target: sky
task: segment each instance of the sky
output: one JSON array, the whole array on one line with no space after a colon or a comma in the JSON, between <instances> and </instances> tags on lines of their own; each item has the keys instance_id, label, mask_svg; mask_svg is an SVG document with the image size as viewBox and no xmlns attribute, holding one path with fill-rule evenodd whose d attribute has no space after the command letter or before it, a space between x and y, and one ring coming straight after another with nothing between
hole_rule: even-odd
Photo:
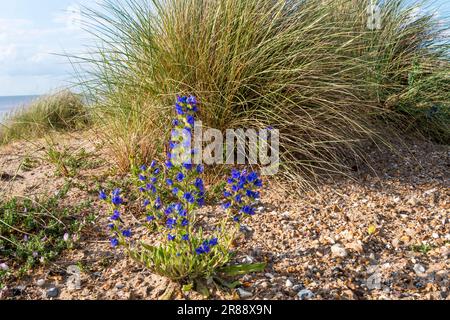
<instances>
[{"instance_id":1,"label":"sky","mask_svg":"<svg viewBox=\"0 0 450 320\"><path fill-rule=\"evenodd\" d=\"M85 44L89 42L89 35L84 32L80 26L80 6L91 4L94 0L0 0L0 96L44 94L69 85L72 78L72 68L67 58L57 55L67 53L83 53ZM450 0L435 0L434 4L438 9L438 15L450 16Z\"/></svg>"}]
</instances>

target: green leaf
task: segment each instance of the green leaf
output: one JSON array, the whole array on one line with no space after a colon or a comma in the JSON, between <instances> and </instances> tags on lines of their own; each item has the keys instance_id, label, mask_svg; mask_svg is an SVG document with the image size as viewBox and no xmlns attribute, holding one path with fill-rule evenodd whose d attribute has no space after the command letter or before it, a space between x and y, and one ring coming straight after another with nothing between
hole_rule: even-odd
<instances>
[{"instance_id":1,"label":"green leaf","mask_svg":"<svg viewBox=\"0 0 450 320\"><path fill-rule=\"evenodd\" d=\"M254 264L244 264L228 266L222 268L218 271L226 274L229 276L233 276L246 274L254 272L261 272L265 269L266 265L265 263L258 263Z\"/></svg>"},{"instance_id":2,"label":"green leaf","mask_svg":"<svg viewBox=\"0 0 450 320\"><path fill-rule=\"evenodd\" d=\"M202 281L198 280L196 282L196 291L203 295L205 299L206 298L209 298L210 294L209 290Z\"/></svg>"},{"instance_id":3,"label":"green leaf","mask_svg":"<svg viewBox=\"0 0 450 320\"><path fill-rule=\"evenodd\" d=\"M189 284L183 285L182 289L184 292L188 292L192 290L194 285L195 284L191 283Z\"/></svg>"},{"instance_id":4,"label":"green leaf","mask_svg":"<svg viewBox=\"0 0 450 320\"><path fill-rule=\"evenodd\" d=\"M230 289L235 289L235 288L240 286L243 284L239 281L229 282L221 278L217 277L213 278L218 282L221 283L219 284Z\"/></svg>"}]
</instances>

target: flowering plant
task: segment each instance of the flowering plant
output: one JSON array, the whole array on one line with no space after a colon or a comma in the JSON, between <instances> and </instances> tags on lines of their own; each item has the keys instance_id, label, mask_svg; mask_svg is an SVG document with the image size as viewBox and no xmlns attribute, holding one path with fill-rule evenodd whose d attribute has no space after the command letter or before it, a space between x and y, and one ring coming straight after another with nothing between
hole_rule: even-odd
<instances>
[{"instance_id":1,"label":"flowering plant","mask_svg":"<svg viewBox=\"0 0 450 320\"><path fill-rule=\"evenodd\" d=\"M113 247L122 246L132 258L142 263L152 271L178 281L190 281L198 279L211 279L221 271L230 271L235 274L247 271L257 271L265 268L264 264L244 265L223 268L230 260L232 255L231 248L243 221L255 214L253 205L259 197L258 189L263 185L257 173L233 169L224 193L225 201L223 205L226 215L213 226L197 221L196 210L205 204L205 186L201 177L204 171L203 165L195 165L191 162L190 141L190 134L193 128L198 105L195 97L177 97L176 109L177 116L173 121L173 128L166 162L162 165L155 161L137 168L133 168L135 183L139 191L144 213L145 225L156 238L153 245L140 241L137 246L131 241L132 231L125 228L122 218L124 207L124 199L119 189L113 190L109 196L101 190L99 198L109 204L110 216L111 243Z\"/></svg>"}]
</instances>

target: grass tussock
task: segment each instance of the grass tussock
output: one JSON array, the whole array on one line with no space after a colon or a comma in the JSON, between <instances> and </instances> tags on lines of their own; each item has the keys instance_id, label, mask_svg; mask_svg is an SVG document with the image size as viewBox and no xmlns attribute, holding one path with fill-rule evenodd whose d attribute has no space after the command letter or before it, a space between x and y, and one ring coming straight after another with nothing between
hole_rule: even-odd
<instances>
[{"instance_id":1,"label":"grass tussock","mask_svg":"<svg viewBox=\"0 0 450 320\"><path fill-rule=\"evenodd\" d=\"M17 139L29 139L43 136L48 133L54 131L66 131L75 130L83 127L88 124L89 120L88 111L80 95L67 91L62 91L55 94L44 96L37 99L30 104L19 109L7 115L6 119L0 126L0 144L10 142Z\"/></svg>"},{"instance_id":2,"label":"grass tussock","mask_svg":"<svg viewBox=\"0 0 450 320\"><path fill-rule=\"evenodd\" d=\"M100 134L110 148L119 167L125 171L136 158L145 162L163 149L173 115L172 104L176 94L195 94L201 103L200 117L204 126L220 129L245 127L260 128L271 126L280 130L280 153L283 176L305 185L324 173L332 174L344 171L346 158L364 158L358 147L361 140L383 140L383 135L390 131L400 135L409 130L418 130L441 141L449 141L449 64L447 23L442 24L432 14L424 12L417 14L417 5L407 5L407 1L397 0L378 2L381 9L381 28L372 30L367 27L369 0L158 0L107 0L99 10L86 9L87 28L99 40L91 56L78 58L85 88L91 96L97 99L96 118L101 127Z\"/></svg>"}]
</instances>

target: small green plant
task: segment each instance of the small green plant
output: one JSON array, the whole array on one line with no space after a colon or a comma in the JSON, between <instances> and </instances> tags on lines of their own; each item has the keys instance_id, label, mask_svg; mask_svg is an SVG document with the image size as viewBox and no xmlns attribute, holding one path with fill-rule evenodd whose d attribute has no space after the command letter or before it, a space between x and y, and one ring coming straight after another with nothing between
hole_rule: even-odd
<instances>
[{"instance_id":1,"label":"small green plant","mask_svg":"<svg viewBox=\"0 0 450 320\"><path fill-rule=\"evenodd\" d=\"M6 266L8 261L8 268L3 268L0 272L0 279L15 271L20 275L26 272L37 264L44 264L56 257L62 250L72 248L77 235L83 226L83 222L78 217L82 209L89 207L89 203L82 203L75 206L65 207L60 204L69 191L70 185L66 184L57 194L44 199L14 198L5 202L0 202L0 261Z\"/></svg>"},{"instance_id":2,"label":"small green plant","mask_svg":"<svg viewBox=\"0 0 450 320\"><path fill-rule=\"evenodd\" d=\"M56 144L52 142L49 142L46 148L46 152L47 160L51 163L55 165L58 173L59 174L66 177L72 177L76 176L79 170L84 169L89 169L98 167L102 162L102 160L95 160L89 159L93 156L83 148L75 152L72 152L66 147L61 148Z\"/></svg>"},{"instance_id":3,"label":"small green plant","mask_svg":"<svg viewBox=\"0 0 450 320\"><path fill-rule=\"evenodd\" d=\"M419 245L412 245L411 250L415 252L419 252L423 254L427 254L428 252L432 250L433 247L429 244L425 243L423 243Z\"/></svg>"},{"instance_id":4,"label":"small green plant","mask_svg":"<svg viewBox=\"0 0 450 320\"><path fill-rule=\"evenodd\" d=\"M134 183L140 192L146 227L156 239L152 244L141 241L136 245L131 242L132 233L131 229L124 228L125 223L122 219L124 208L124 200L119 189L115 189L109 196L102 190L99 197L108 204L111 222L109 226L112 233L111 243L113 247L122 246L131 257L156 273L185 284L185 289L195 288L204 291L203 280L220 278L221 273L236 275L240 273L260 271L265 268L265 264L227 266L232 257L232 247L243 222L255 214L253 205L260 195L258 190L263 185L256 172L252 172L233 170L224 192L225 201L223 205L225 212L222 218L214 222L203 222L197 215L197 209L204 205L206 193L204 183L200 176L204 171L203 165L192 165L190 154L186 157L183 135L173 132L167 161L163 167L154 160L150 165L132 169L135 177ZM178 97L176 108L178 116L173 122L175 132L187 132L194 127L194 115L197 110L197 104L195 97ZM218 280L221 285L227 282Z\"/></svg>"},{"instance_id":5,"label":"small green plant","mask_svg":"<svg viewBox=\"0 0 450 320\"><path fill-rule=\"evenodd\" d=\"M32 158L28 156L24 158L20 166L20 169L24 171L30 171L35 168L39 165L39 162L35 159Z\"/></svg>"}]
</instances>

